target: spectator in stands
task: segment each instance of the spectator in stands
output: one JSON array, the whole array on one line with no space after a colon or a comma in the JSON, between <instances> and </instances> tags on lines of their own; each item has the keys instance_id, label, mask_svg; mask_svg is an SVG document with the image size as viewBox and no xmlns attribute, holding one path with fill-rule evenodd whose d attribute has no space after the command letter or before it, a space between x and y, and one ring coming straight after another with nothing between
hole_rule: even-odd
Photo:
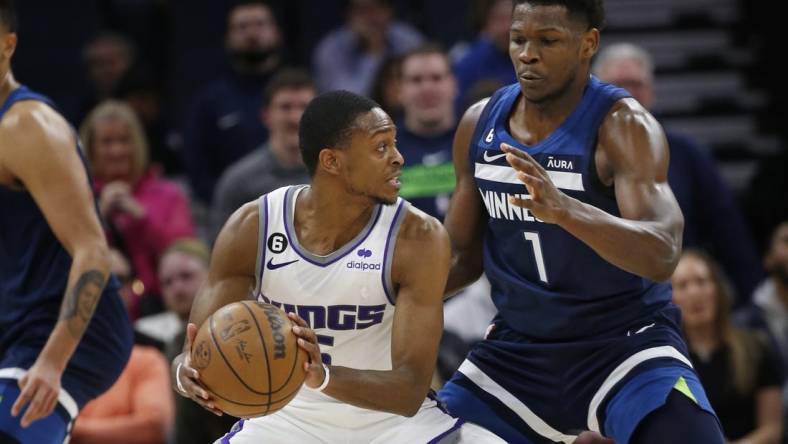
<instances>
[{"instance_id":1,"label":"spectator in stands","mask_svg":"<svg viewBox=\"0 0 788 444\"><path fill-rule=\"evenodd\" d=\"M380 65L373 79L370 97L381 106L384 111L395 120L399 119L402 111L402 106L400 100L400 90L399 81L401 56L388 56Z\"/></svg>"},{"instance_id":2,"label":"spectator in stands","mask_svg":"<svg viewBox=\"0 0 788 444\"><path fill-rule=\"evenodd\" d=\"M731 294L721 270L709 256L697 250L687 250L682 256L672 278L674 302L681 308L683 329L688 343L692 363L698 374L710 401L720 420L727 439L734 443L779 443L782 434L781 375L779 363L764 340L747 331L736 328L730 323Z\"/></svg>"},{"instance_id":3,"label":"spectator in stands","mask_svg":"<svg viewBox=\"0 0 788 444\"><path fill-rule=\"evenodd\" d=\"M763 274L752 240L740 212L728 187L724 182L712 157L690 137L666 129L666 136L670 150L668 181L684 215L683 247L696 247L708 250L721 262L726 272L732 279L739 298L735 303L739 305L747 301ZM605 47L599 52L591 70L600 80L618 85L626 89L647 109L652 109L656 99L654 89L654 66L650 55L640 47L626 42Z\"/></svg>"},{"instance_id":4,"label":"spectator in stands","mask_svg":"<svg viewBox=\"0 0 788 444\"><path fill-rule=\"evenodd\" d=\"M134 326L135 332L157 341L157 345L169 360L181 352L187 323L193 300L200 287L206 279L210 254L209 248L201 240L190 238L183 238L172 243L165 251L159 260L158 275L162 297L166 311L139 319Z\"/></svg>"},{"instance_id":5,"label":"spectator in stands","mask_svg":"<svg viewBox=\"0 0 788 444\"><path fill-rule=\"evenodd\" d=\"M268 135L265 127L260 124L261 91L281 64L281 42L280 31L271 8L261 1L245 0L237 3L228 13L228 28L226 38L226 49L231 58L233 73L214 81L198 94L190 112L184 133L184 162L195 197L203 204L209 204L213 195L215 185L225 168L257 147L266 140Z\"/></svg>"},{"instance_id":6,"label":"spectator in stands","mask_svg":"<svg viewBox=\"0 0 788 444\"><path fill-rule=\"evenodd\" d=\"M314 52L313 71L319 92L342 89L365 95L370 94L373 78L385 56L400 54L420 44L423 38L415 29L405 23L394 21L394 12L390 0L350 0L347 21L345 25L327 35L318 45Z\"/></svg>"},{"instance_id":7,"label":"spectator in stands","mask_svg":"<svg viewBox=\"0 0 788 444\"><path fill-rule=\"evenodd\" d=\"M474 85L481 81L489 80L496 81L504 85L514 83L516 78L509 55L509 33L513 8L513 0L476 0L473 5L473 16L478 34L476 39L458 57L454 66L454 70L459 86L459 96L458 105L467 102L467 93Z\"/></svg>"},{"instance_id":8,"label":"spectator in stands","mask_svg":"<svg viewBox=\"0 0 788 444\"><path fill-rule=\"evenodd\" d=\"M173 240L194 235L194 229L188 200L176 184L160 177L156 169L147 167L148 150L146 138L140 122L129 106L121 102L108 101L101 104L90 113L81 126L80 135L93 176L95 193L98 197L99 210L104 219L110 244L130 258L133 269L144 285L144 296L154 296L131 301L130 310L133 319L161 307L156 270L157 259Z\"/></svg>"},{"instance_id":9,"label":"spectator in stands","mask_svg":"<svg viewBox=\"0 0 788 444\"><path fill-rule=\"evenodd\" d=\"M316 93L312 80L306 72L293 69L286 69L279 72L268 84L263 94L263 105L259 115L264 125L269 129L270 134L269 141L227 168L218 183L211 210L210 220L212 239L217 235L229 216L243 204L255 200L264 194L286 185L309 183L309 176L301 158L299 142L299 123L304 110Z\"/></svg>"},{"instance_id":10,"label":"spectator in stands","mask_svg":"<svg viewBox=\"0 0 788 444\"><path fill-rule=\"evenodd\" d=\"M114 97L116 89L123 76L129 71L136 59L136 48L133 42L123 35L118 33L105 31L90 40L83 50L83 57L90 86L89 96L83 98L80 108L79 119L83 117L100 102Z\"/></svg>"},{"instance_id":11,"label":"spectator in stands","mask_svg":"<svg viewBox=\"0 0 788 444\"><path fill-rule=\"evenodd\" d=\"M738 313L738 320L747 327L760 330L769 335L780 357L784 369L788 369L788 221L784 221L774 230L764 262L769 276L754 292L751 306Z\"/></svg>"},{"instance_id":12,"label":"spectator in stands","mask_svg":"<svg viewBox=\"0 0 788 444\"><path fill-rule=\"evenodd\" d=\"M107 392L85 405L78 416L71 432L71 444L165 444L172 429L175 410L174 397L171 389L168 363L162 354L154 348L135 345L132 350L129 362L117 381Z\"/></svg>"}]
</instances>

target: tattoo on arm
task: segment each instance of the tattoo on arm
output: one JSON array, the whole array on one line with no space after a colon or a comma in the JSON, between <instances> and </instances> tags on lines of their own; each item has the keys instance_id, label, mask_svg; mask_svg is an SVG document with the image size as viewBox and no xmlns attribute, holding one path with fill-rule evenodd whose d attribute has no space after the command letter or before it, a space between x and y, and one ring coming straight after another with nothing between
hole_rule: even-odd
<instances>
[{"instance_id":1,"label":"tattoo on arm","mask_svg":"<svg viewBox=\"0 0 788 444\"><path fill-rule=\"evenodd\" d=\"M89 270L81 275L71 290L67 292L61 308L59 319L66 321L69 331L75 339L79 340L84 332L92 316L105 284L105 278L104 274L96 270Z\"/></svg>"}]
</instances>

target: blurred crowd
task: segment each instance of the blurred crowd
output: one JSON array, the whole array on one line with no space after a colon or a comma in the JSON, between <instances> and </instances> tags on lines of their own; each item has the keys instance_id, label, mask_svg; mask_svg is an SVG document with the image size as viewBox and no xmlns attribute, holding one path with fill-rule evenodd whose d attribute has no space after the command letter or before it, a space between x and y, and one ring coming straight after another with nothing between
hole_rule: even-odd
<instances>
[{"instance_id":1,"label":"blurred crowd","mask_svg":"<svg viewBox=\"0 0 788 444\"><path fill-rule=\"evenodd\" d=\"M181 349L192 300L207 274L210 246L229 216L239 206L281 186L306 182L310 179L299 155L298 122L309 100L325 90L344 89L371 96L394 118L398 128L398 146L404 157L402 196L442 221L454 186L452 140L460 116L467 107L515 79L507 51L512 0L433 1L416 4L383 0L326 1L318 8L282 2L236 1L216 9L217 14L183 25L171 18L192 5L191 1L101 1L94 12L102 25L79 51L89 89L63 106L79 132L109 242L113 248L113 270L124 284L122 293L135 326L137 343L127 370L111 390L87 406L74 426L72 442L160 443L211 442L228 430L234 419L214 417L186 399L173 399L167 365ZM731 442L769 443L782 441L784 375L788 360L788 217L763 196L759 183L779 180L785 169L762 169L752 188L761 199L733 195L719 173L711 154L688 135L666 131L671 154L669 181L685 216L684 255L673 277L674 300L683 310L683 325L695 365ZM484 278L446 304L446 333L442 341L436 385L453 372L472 343L481 338L493 312ZM596 77L626 88L647 108L653 104L655 67L648 53L634 43L605 46L592 67ZM195 69L181 72L172 67L185 65L167 58L175 46ZM751 206L764 201L755 224L739 208L744 200ZM192 26L193 41L180 41L180 26ZM223 44L224 55L199 50ZM37 82L23 68L18 73L21 81ZM20 17L36 17L20 4ZM771 189L776 201L784 200L780 189ZM174 93L162 85L182 84ZM48 94L47 84L30 85Z\"/></svg>"}]
</instances>

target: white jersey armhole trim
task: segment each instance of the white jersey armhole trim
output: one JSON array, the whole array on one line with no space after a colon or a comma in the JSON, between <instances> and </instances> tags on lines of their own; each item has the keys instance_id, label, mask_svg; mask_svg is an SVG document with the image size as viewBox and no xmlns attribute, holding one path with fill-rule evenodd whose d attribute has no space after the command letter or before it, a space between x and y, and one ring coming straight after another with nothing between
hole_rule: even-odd
<instances>
[{"instance_id":1,"label":"white jersey armhole trim","mask_svg":"<svg viewBox=\"0 0 788 444\"><path fill-rule=\"evenodd\" d=\"M391 274L394 258L394 253L400 228L409 210L410 203L403 199L400 199L400 203L390 227L386 242L382 278L384 291L388 300L392 305L396 305L396 294Z\"/></svg>"},{"instance_id":2,"label":"white jersey armhole trim","mask_svg":"<svg viewBox=\"0 0 788 444\"><path fill-rule=\"evenodd\" d=\"M260 295L262 282L263 267L265 266L265 255L267 235L267 215L268 211L267 206L267 195L263 195L258 200L258 235L257 256L255 270L255 281L256 283L253 295L256 299Z\"/></svg>"}]
</instances>

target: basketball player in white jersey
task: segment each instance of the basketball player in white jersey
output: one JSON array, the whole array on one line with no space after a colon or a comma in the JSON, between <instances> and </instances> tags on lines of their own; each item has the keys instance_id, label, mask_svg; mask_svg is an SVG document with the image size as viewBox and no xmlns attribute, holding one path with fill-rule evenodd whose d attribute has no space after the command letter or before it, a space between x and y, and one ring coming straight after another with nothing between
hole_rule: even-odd
<instances>
[{"instance_id":1,"label":"basketball player in white jersey","mask_svg":"<svg viewBox=\"0 0 788 444\"><path fill-rule=\"evenodd\" d=\"M310 355L304 387L292 402L272 415L239 422L220 442L241 443L281 443L306 442L351 443L504 442L489 431L450 417L428 395L442 329L442 295L448 272L450 256L449 237L440 223L398 197L400 171L404 160L395 146L396 129L390 117L372 100L344 91L323 94L312 101L301 118L299 137L304 160L312 177L311 185L284 187L243 206L230 218L217 239L212 256L208 281L194 302L184 353L173 361L177 391L218 414L210 394L200 385L198 372L190 366L189 351L197 327L218 308L252 294L260 300L283 307L301 327L293 327L300 344Z\"/></svg>"}]
</instances>

